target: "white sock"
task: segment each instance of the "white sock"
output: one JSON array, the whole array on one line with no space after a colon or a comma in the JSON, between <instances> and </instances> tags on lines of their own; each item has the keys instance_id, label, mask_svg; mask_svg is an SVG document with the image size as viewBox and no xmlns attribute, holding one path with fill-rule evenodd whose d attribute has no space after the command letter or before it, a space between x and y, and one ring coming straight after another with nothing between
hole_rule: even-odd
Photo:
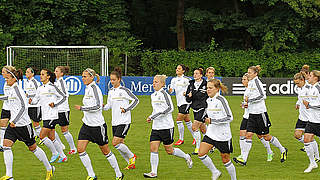
<instances>
[{"instance_id":1,"label":"white sock","mask_svg":"<svg viewBox=\"0 0 320 180\"><path fill-rule=\"evenodd\" d=\"M192 129L192 123L193 122L189 121L185 123L187 127L193 138L194 138L194 133Z\"/></svg>"},{"instance_id":2,"label":"white sock","mask_svg":"<svg viewBox=\"0 0 320 180\"><path fill-rule=\"evenodd\" d=\"M60 143L55 139L54 138L53 143L55 148L59 154L59 155L61 158L65 158L66 156L64 153Z\"/></svg>"},{"instance_id":3,"label":"white sock","mask_svg":"<svg viewBox=\"0 0 320 180\"><path fill-rule=\"evenodd\" d=\"M297 139L299 142L304 143L304 135L303 135L298 139Z\"/></svg>"},{"instance_id":4,"label":"white sock","mask_svg":"<svg viewBox=\"0 0 320 180\"><path fill-rule=\"evenodd\" d=\"M3 154L4 156L4 160L6 168L6 176L13 177L12 171L13 163L13 154L11 148L12 147L4 147L3 150L4 150Z\"/></svg>"},{"instance_id":5,"label":"white sock","mask_svg":"<svg viewBox=\"0 0 320 180\"><path fill-rule=\"evenodd\" d=\"M270 141L270 143L274 145L275 147L279 148L279 149L281 153L285 151L285 149L280 143L278 139L274 136L273 136Z\"/></svg>"},{"instance_id":6,"label":"white sock","mask_svg":"<svg viewBox=\"0 0 320 180\"><path fill-rule=\"evenodd\" d=\"M69 131L67 131L63 133L64 136L68 143L71 150L76 150L76 148L74 142L73 137Z\"/></svg>"},{"instance_id":7,"label":"white sock","mask_svg":"<svg viewBox=\"0 0 320 180\"><path fill-rule=\"evenodd\" d=\"M173 148L173 154L172 155L182 158L184 158L186 160L188 156L186 156L188 155L181 150L182 149L177 148Z\"/></svg>"},{"instance_id":8,"label":"white sock","mask_svg":"<svg viewBox=\"0 0 320 180\"><path fill-rule=\"evenodd\" d=\"M247 159L252 146L252 139L246 139L244 143L244 149L243 156L242 156L244 161L247 162Z\"/></svg>"},{"instance_id":9,"label":"white sock","mask_svg":"<svg viewBox=\"0 0 320 180\"><path fill-rule=\"evenodd\" d=\"M206 155L200 157L199 158L202 162L212 173L213 174L217 173L218 171L214 164L213 163L211 158Z\"/></svg>"},{"instance_id":10,"label":"white sock","mask_svg":"<svg viewBox=\"0 0 320 180\"><path fill-rule=\"evenodd\" d=\"M81 160L83 164L87 171L88 175L88 176L93 177L95 177L95 174L92 167L91 161L87 153L85 152L81 152L83 153L79 153L79 157Z\"/></svg>"},{"instance_id":11,"label":"white sock","mask_svg":"<svg viewBox=\"0 0 320 180\"><path fill-rule=\"evenodd\" d=\"M151 151L150 156L151 172L157 174L157 169L159 162L159 157L158 152L152 152Z\"/></svg>"},{"instance_id":12,"label":"white sock","mask_svg":"<svg viewBox=\"0 0 320 180\"><path fill-rule=\"evenodd\" d=\"M43 143L49 148L52 153L53 156L59 154L54 145L52 141L47 137L46 136L43 140L42 138Z\"/></svg>"},{"instance_id":13,"label":"white sock","mask_svg":"<svg viewBox=\"0 0 320 180\"><path fill-rule=\"evenodd\" d=\"M55 130L55 138L60 144L62 148L64 145L61 140L57 132Z\"/></svg>"},{"instance_id":14,"label":"white sock","mask_svg":"<svg viewBox=\"0 0 320 180\"><path fill-rule=\"evenodd\" d=\"M36 135L39 136L41 131L41 126L39 125L40 126L34 127L35 129Z\"/></svg>"},{"instance_id":15,"label":"white sock","mask_svg":"<svg viewBox=\"0 0 320 180\"><path fill-rule=\"evenodd\" d=\"M241 153L242 156L244 152L245 145L244 142L245 144L245 136L240 136L239 142Z\"/></svg>"},{"instance_id":16,"label":"white sock","mask_svg":"<svg viewBox=\"0 0 320 180\"><path fill-rule=\"evenodd\" d=\"M6 129L6 127L1 127L0 130L0 145L3 146L3 142Z\"/></svg>"},{"instance_id":17,"label":"white sock","mask_svg":"<svg viewBox=\"0 0 320 180\"><path fill-rule=\"evenodd\" d=\"M119 144L115 146L115 147L126 161L129 162L129 159L133 157L134 157L134 155L126 145L122 143Z\"/></svg>"},{"instance_id":18,"label":"white sock","mask_svg":"<svg viewBox=\"0 0 320 180\"><path fill-rule=\"evenodd\" d=\"M310 164L316 164L314 157L314 152L311 142L307 143L304 143L306 152L308 157L309 157Z\"/></svg>"},{"instance_id":19,"label":"white sock","mask_svg":"<svg viewBox=\"0 0 320 180\"><path fill-rule=\"evenodd\" d=\"M267 151L267 154L273 154L273 151L271 150L269 141L267 141L263 138L260 139L260 140L262 144L263 144Z\"/></svg>"},{"instance_id":20,"label":"white sock","mask_svg":"<svg viewBox=\"0 0 320 180\"><path fill-rule=\"evenodd\" d=\"M311 142L311 144L313 148L314 153L314 157L317 159L320 159L319 155L319 151L317 142L314 140Z\"/></svg>"},{"instance_id":21,"label":"white sock","mask_svg":"<svg viewBox=\"0 0 320 180\"><path fill-rule=\"evenodd\" d=\"M230 161L228 162L225 164L224 164L228 172L231 177L231 180L236 180L237 179L236 176L236 170L232 162Z\"/></svg>"},{"instance_id":22,"label":"white sock","mask_svg":"<svg viewBox=\"0 0 320 180\"><path fill-rule=\"evenodd\" d=\"M110 151L109 154L105 155L110 164L114 170L116 175L116 177L121 177L122 175L121 171L120 170L118 165L117 160L114 154Z\"/></svg>"},{"instance_id":23,"label":"white sock","mask_svg":"<svg viewBox=\"0 0 320 180\"><path fill-rule=\"evenodd\" d=\"M179 138L180 140L184 140L184 125L182 121L177 121L177 123L179 134Z\"/></svg>"},{"instance_id":24,"label":"white sock","mask_svg":"<svg viewBox=\"0 0 320 180\"><path fill-rule=\"evenodd\" d=\"M194 132L194 137L196 141L196 148L198 148L199 149L201 141L201 135L199 130L195 131Z\"/></svg>"},{"instance_id":25,"label":"white sock","mask_svg":"<svg viewBox=\"0 0 320 180\"><path fill-rule=\"evenodd\" d=\"M46 168L47 171L49 171L53 168L52 167L49 162L45 153L40 147L38 147L33 151L32 151L37 158L43 163Z\"/></svg>"}]
</instances>

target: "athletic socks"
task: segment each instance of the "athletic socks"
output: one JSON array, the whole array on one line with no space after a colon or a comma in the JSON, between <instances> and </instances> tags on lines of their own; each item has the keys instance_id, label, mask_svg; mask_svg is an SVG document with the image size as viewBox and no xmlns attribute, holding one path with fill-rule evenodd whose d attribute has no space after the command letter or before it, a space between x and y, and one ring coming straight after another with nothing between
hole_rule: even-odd
<instances>
[{"instance_id":1,"label":"athletic socks","mask_svg":"<svg viewBox=\"0 0 320 180\"><path fill-rule=\"evenodd\" d=\"M236 171L235 167L231 161L230 159L230 161L225 164L224 164L228 172L231 177L231 180L236 180L237 179L236 176Z\"/></svg>"},{"instance_id":2,"label":"athletic socks","mask_svg":"<svg viewBox=\"0 0 320 180\"><path fill-rule=\"evenodd\" d=\"M252 139L246 139L244 143L244 149L243 156L242 157L245 162L247 162L247 159L252 146Z\"/></svg>"},{"instance_id":3,"label":"athletic socks","mask_svg":"<svg viewBox=\"0 0 320 180\"><path fill-rule=\"evenodd\" d=\"M52 141L55 148L59 154L59 155L61 158L65 158L66 156L64 153L60 143L55 139Z\"/></svg>"},{"instance_id":4,"label":"athletic socks","mask_svg":"<svg viewBox=\"0 0 320 180\"><path fill-rule=\"evenodd\" d=\"M52 155L57 155L58 153L58 152L55 147L52 141L47 137L46 137L42 139L42 142L49 148L52 153Z\"/></svg>"},{"instance_id":5,"label":"athletic socks","mask_svg":"<svg viewBox=\"0 0 320 180\"><path fill-rule=\"evenodd\" d=\"M116 175L116 177L121 177L122 175L122 174L119 168L115 155L110 151L109 154L105 155L105 156L114 170Z\"/></svg>"},{"instance_id":6,"label":"athletic socks","mask_svg":"<svg viewBox=\"0 0 320 180\"><path fill-rule=\"evenodd\" d=\"M38 147L33 151L32 151L37 158L43 163L46 168L47 171L49 171L53 168L52 167L49 162L45 153L40 147Z\"/></svg>"},{"instance_id":7,"label":"athletic socks","mask_svg":"<svg viewBox=\"0 0 320 180\"><path fill-rule=\"evenodd\" d=\"M69 131L65 131L67 132L63 132L63 134L68 143L71 150L75 150L76 148L74 142L73 137Z\"/></svg>"},{"instance_id":8,"label":"athletic socks","mask_svg":"<svg viewBox=\"0 0 320 180\"><path fill-rule=\"evenodd\" d=\"M61 145L61 147L64 146L57 132L55 130L55 138Z\"/></svg>"},{"instance_id":9,"label":"athletic socks","mask_svg":"<svg viewBox=\"0 0 320 180\"><path fill-rule=\"evenodd\" d=\"M151 152L150 155L151 172L157 174L157 169L159 162L158 152Z\"/></svg>"},{"instance_id":10,"label":"athletic socks","mask_svg":"<svg viewBox=\"0 0 320 180\"><path fill-rule=\"evenodd\" d=\"M36 127L34 127L37 137L38 135L39 137L41 130L41 126L40 125Z\"/></svg>"},{"instance_id":11,"label":"athletic socks","mask_svg":"<svg viewBox=\"0 0 320 180\"><path fill-rule=\"evenodd\" d=\"M85 152L81 152L83 153L79 153L79 157L81 161L86 169L88 174L88 176L93 177L95 177L95 174L92 167L91 161L87 153Z\"/></svg>"},{"instance_id":12,"label":"athletic socks","mask_svg":"<svg viewBox=\"0 0 320 180\"><path fill-rule=\"evenodd\" d=\"M314 140L311 142L309 143L311 144L313 148L314 156L316 159L320 159L319 154L318 145L316 141Z\"/></svg>"},{"instance_id":13,"label":"athletic socks","mask_svg":"<svg viewBox=\"0 0 320 180\"><path fill-rule=\"evenodd\" d=\"M189 121L185 123L193 138L194 138L194 133L192 129L192 123L193 122Z\"/></svg>"},{"instance_id":14,"label":"athletic socks","mask_svg":"<svg viewBox=\"0 0 320 180\"><path fill-rule=\"evenodd\" d=\"M314 156L314 150L312 146L312 143L310 142L308 143L304 143L306 152L308 157L309 157L310 164L316 164Z\"/></svg>"},{"instance_id":15,"label":"athletic socks","mask_svg":"<svg viewBox=\"0 0 320 180\"><path fill-rule=\"evenodd\" d=\"M4 162L6 167L6 176L13 177L12 171L13 163L13 154L11 148L12 147L4 147L3 150L4 150L3 154L4 158Z\"/></svg>"},{"instance_id":16,"label":"athletic socks","mask_svg":"<svg viewBox=\"0 0 320 180\"><path fill-rule=\"evenodd\" d=\"M211 158L206 155L200 157L199 158L202 162L212 173L213 174L217 173L218 171L214 164L213 163Z\"/></svg>"},{"instance_id":17,"label":"athletic socks","mask_svg":"<svg viewBox=\"0 0 320 180\"><path fill-rule=\"evenodd\" d=\"M297 139L299 142L304 143L304 135L303 135L298 139Z\"/></svg>"},{"instance_id":18,"label":"athletic socks","mask_svg":"<svg viewBox=\"0 0 320 180\"><path fill-rule=\"evenodd\" d=\"M119 144L115 146L115 147L126 161L128 162L126 163L129 163L129 159L133 157L134 157L134 155L126 145L122 143L119 143Z\"/></svg>"},{"instance_id":19,"label":"athletic socks","mask_svg":"<svg viewBox=\"0 0 320 180\"><path fill-rule=\"evenodd\" d=\"M179 134L179 138L180 140L184 140L184 126L182 121L177 121L177 123Z\"/></svg>"},{"instance_id":20,"label":"athletic socks","mask_svg":"<svg viewBox=\"0 0 320 180\"><path fill-rule=\"evenodd\" d=\"M188 155L181 150L182 149L177 148L173 148L173 154L172 155L182 158L184 158L186 160L188 156L186 156Z\"/></svg>"},{"instance_id":21,"label":"athletic socks","mask_svg":"<svg viewBox=\"0 0 320 180\"><path fill-rule=\"evenodd\" d=\"M274 145L275 147L279 148L279 149L281 153L284 152L285 152L285 148L281 145L278 139L274 136L273 135L270 141L270 143Z\"/></svg>"},{"instance_id":22,"label":"athletic socks","mask_svg":"<svg viewBox=\"0 0 320 180\"><path fill-rule=\"evenodd\" d=\"M199 149L201 141L201 135L199 130L195 131L194 132L194 137L196 141L196 148L198 148Z\"/></svg>"},{"instance_id":23,"label":"athletic socks","mask_svg":"<svg viewBox=\"0 0 320 180\"><path fill-rule=\"evenodd\" d=\"M240 136L239 142L241 154L242 156L244 152L245 143L244 145L245 141L245 136Z\"/></svg>"},{"instance_id":24,"label":"athletic socks","mask_svg":"<svg viewBox=\"0 0 320 180\"><path fill-rule=\"evenodd\" d=\"M0 145L3 146L3 142L6 129L6 127L1 127L0 130Z\"/></svg>"},{"instance_id":25,"label":"athletic socks","mask_svg":"<svg viewBox=\"0 0 320 180\"><path fill-rule=\"evenodd\" d=\"M263 138L260 139L260 140L262 144L263 144L267 151L267 154L273 154L273 151L271 150L269 141L267 141Z\"/></svg>"}]
</instances>

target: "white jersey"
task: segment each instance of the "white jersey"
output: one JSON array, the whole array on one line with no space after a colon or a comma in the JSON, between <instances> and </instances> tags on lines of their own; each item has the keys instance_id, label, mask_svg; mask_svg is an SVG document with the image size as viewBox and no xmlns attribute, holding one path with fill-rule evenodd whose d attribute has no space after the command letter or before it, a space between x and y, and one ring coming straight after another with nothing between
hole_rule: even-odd
<instances>
[{"instance_id":1,"label":"white jersey","mask_svg":"<svg viewBox=\"0 0 320 180\"><path fill-rule=\"evenodd\" d=\"M29 80L30 79L25 79L23 80L23 84L24 90L28 99L30 98L32 99L36 94L36 92L38 88L42 84L33 77ZM39 105L34 105L28 104L28 107L39 107Z\"/></svg>"},{"instance_id":2,"label":"white jersey","mask_svg":"<svg viewBox=\"0 0 320 180\"><path fill-rule=\"evenodd\" d=\"M59 106L58 107L58 111L61 112L65 112L70 111L68 100L69 96L68 90L66 84L66 83L63 78L64 77L59 77L61 78L57 79L55 83L54 83L59 89L60 90L66 95L66 101L65 101Z\"/></svg>"},{"instance_id":3,"label":"white jersey","mask_svg":"<svg viewBox=\"0 0 320 180\"><path fill-rule=\"evenodd\" d=\"M5 81L3 89L4 92L4 96L8 96L8 91L9 93L10 85L9 87ZM4 101L3 104L2 109L7 110L11 109L9 107L8 101Z\"/></svg>"},{"instance_id":4,"label":"white jersey","mask_svg":"<svg viewBox=\"0 0 320 180\"><path fill-rule=\"evenodd\" d=\"M9 122L12 122L18 127L26 126L30 124L32 122L31 121L28 115L27 100L27 98L24 92L21 87L20 88L17 82L16 82L8 89L7 90L7 95L3 96L0 97L0 100L3 100L7 102L10 112L11 116Z\"/></svg>"},{"instance_id":5,"label":"white jersey","mask_svg":"<svg viewBox=\"0 0 320 180\"><path fill-rule=\"evenodd\" d=\"M112 126L116 126L122 124L130 124L131 122L131 110L135 108L139 102L138 98L128 89L126 87L120 86L116 88L112 88L109 92L108 96L107 103L104 107L104 110L112 109ZM125 111L125 113L122 113L120 108L123 108ZM131 103L128 102L132 101L131 102Z\"/></svg>"},{"instance_id":6,"label":"white jersey","mask_svg":"<svg viewBox=\"0 0 320 180\"><path fill-rule=\"evenodd\" d=\"M153 110L152 114L148 117L152 120L153 120L152 129L154 130L158 130L174 128L174 122L172 116L172 112L174 108L173 105L170 95L162 88L158 91L155 91L151 96L151 101L153 109Z\"/></svg>"},{"instance_id":7,"label":"white jersey","mask_svg":"<svg viewBox=\"0 0 320 180\"><path fill-rule=\"evenodd\" d=\"M259 77L255 77L255 78L249 81L248 84L248 110L249 114L260 114L266 112L267 112L266 106L265 104L266 94L264 90L263 92L263 86L261 82L258 78Z\"/></svg>"},{"instance_id":8,"label":"white jersey","mask_svg":"<svg viewBox=\"0 0 320 180\"><path fill-rule=\"evenodd\" d=\"M243 118L248 119L249 117L249 115L248 108L244 108L244 111ZM248 96L249 91L247 87L245 88L244 97L244 101L242 102L245 102L245 97Z\"/></svg>"},{"instance_id":9,"label":"white jersey","mask_svg":"<svg viewBox=\"0 0 320 180\"><path fill-rule=\"evenodd\" d=\"M206 134L207 136L213 140L220 141L229 141L232 137L230 126L230 122L233 120L233 116L230 108L226 99L222 96L217 93L214 97L210 98L207 99L208 108L207 106L206 112L208 116L211 120L211 124L209 124Z\"/></svg>"},{"instance_id":10,"label":"white jersey","mask_svg":"<svg viewBox=\"0 0 320 180\"><path fill-rule=\"evenodd\" d=\"M170 86L176 93L177 106L180 107L182 105L187 104L191 104L186 101L186 98L184 94L187 90L189 83L190 79L187 77L183 75L182 76L178 76L172 79L171 82Z\"/></svg>"},{"instance_id":11,"label":"white jersey","mask_svg":"<svg viewBox=\"0 0 320 180\"><path fill-rule=\"evenodd\" d=\"M310 119L309 121L313 123L320 123L320 85L318 81L316 84L312 85L310 89L309 90L309 105Z\"/></svg>"},{"instance_id":12,"label":"white jersey","mask_svg":"<svg viewBox=\"0 0 320 180\"><path fill-rule=\"evenodd\" d=\"M307 109L306 108L304 104L303 105L303 100L304 100L308 101L309 97L309 90L311 87L311 85L305 84L302 88L298 88L298 99L297 104L299 107L299 119L302 121L309 121L310 117L309 110Z\"/></svg>"},{"instance_id":13,"label":"white jersey","mask_svg":"<svg viewBox=\"0 0 320 180\"><path fill-rule=\"evenodd\" d=\"M80 110L83 111L84 115L82 119L83 123L87 125L93 127L100 126L106 123L102 114L103 98L101 90L97 84L94 81L85 87L85 94L83 98L83 106L81 106Z\"/></svg>"},{"instance_id":14,"label":"white jersey","mask_svg":"<svg viewBox=\"0 0 320 180\"><path fill-rule=\"evenodd\" d=\"M39 104L41 107L41 112L42 120L54 120L58 119L58 106L62 104L66 99L66 98L65 94L56 87L53 83L49 82L46 84L44 84L40 86L37 90L36 96L33 98L31 104ZM49 104L53 102L54 103L54 107L50 107Z\"/></svg>"}]
</instances>

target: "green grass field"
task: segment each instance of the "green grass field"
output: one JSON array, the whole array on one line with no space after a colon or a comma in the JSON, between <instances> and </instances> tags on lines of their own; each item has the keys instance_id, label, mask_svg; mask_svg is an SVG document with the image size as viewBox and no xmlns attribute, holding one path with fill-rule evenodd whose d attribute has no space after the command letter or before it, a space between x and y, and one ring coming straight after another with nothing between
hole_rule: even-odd
<instances>
[{"instance_id":1,"label":"green grass field","mask_svg":"<svg viewBox=\"0 0 320 180\"><path fill-rule=\"evenodd\" d=\"M258 180L265 179L279 179L283 180L292 179L320 179L319 168L308 174L303 173L304 169L308 166L309 162L305 153L298 150L304 145L293 138L294 129L298 114L294 107L296 101L296 97L268 97L267 102L268 111L272 125L270 132L279 139L283 146L288 147L288 160L284 163L280 163L280 153L278 149L271 145L271 147L275 154L273 162L266 162L266 150L257 138L253 138L253 144L246 167L242 167L235 164L238 179L254 179ZM122 171L125 175L125 179L130 180L144 179L142 173L150 171L149 154L149 137L151 130L151 125L145 121L146 117L152 112L149 96L139 96L140 102L138 106L133 110L132 115L133 122L126 140L126 144L138 157L135 170L126 171ZM176 157L167 155L161 145L159 152L159 156L158 179L167 180L189 180L211 179L211 173L202 163L197 156L192 156L194 163L193 169L188 169L184 160ZM15 180L41 180L45 179L45 169L43 165L32 153L28 151L24 143L18 142L13 146L14 162L14 167L13 172ZM56 170L53 180L81 180L86 178L87 173L80 160L78 155L68 155L68 162L60 164L55 163ZM88 145L87 151L91 159L97 177L101 180L108 180L116 178L114 172L107 160L101 153L97 145L92 143ZM226 97L233 113L234 119L231 124L234 152L231 157L237 156L240 152L239 145L239 128L242 117L242 109L239 107L242 97ZM82 123L81 119L83 115L82 112L74 110L73 105L82 103L82 96L71 96L70 100L71 114L71 120L70 131L76 141ZM220 153L217 151L212 154L209 154L217 168L223 173L220 179L231 179L220 159ZM185 126L185 144L179 147L186 153L191 153L194 148L191 136L187 128ZM104 111L105 120L108 126L108 130L109 142L112 137L111 130L111 111ZM114 147L110 147L116 156L121 170L126 166L126 162ZM0 176L5 175L5 168L2 155L0 155ZM58 131L62 140L67 147L65 153L69 150L67 143L64 138L59 127ZM50 159L51 153L45 146L40 146ZM178 140L178 131L175 127L175 140ZM177 108L173 113L174 118L176 118ZM176 104L175 97L171 97L175 105Z\"/></svg>"}]
</instances>

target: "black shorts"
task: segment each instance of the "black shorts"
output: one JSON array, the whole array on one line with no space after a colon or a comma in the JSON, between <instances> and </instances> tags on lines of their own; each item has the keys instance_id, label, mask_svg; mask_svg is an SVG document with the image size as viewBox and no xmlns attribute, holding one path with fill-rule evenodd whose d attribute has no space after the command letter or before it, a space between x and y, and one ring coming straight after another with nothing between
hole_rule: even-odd
<instances>
[{"instance_id":1,"label":"black shorts","mask_svg":"<svg viewBox=\"0 0 320 180\"><path fill-rule=\"evenodd\" d=\"M194 116L194 120L204 123L205 121L205 117L206 119L207 115L205 111L205 109L202 109L196 112L194 111L196 110L193 110Z\"/></svg>"},{"instance_id":2,"label":"black shorts","mask_svg":"<svg viewBox=\"0 0 320 180\"><path fill-rule=\"evenodd\" d=\"M31 120L33 120L35 122L40 122L41 120L41 111L40 107L29 107L28 110L28 114Z\"/></svg>"},{"instance_id":3,"label":"black shorts","mask_svg":"<svg viewBox=\"0 0 320 180\"><path fill-rule=\"evenodd\" d=\"M32 128L32 124L29 124L29 125L21 127L18 127L12 128L9 124L5 132L4 139L8 139L14 142L17 140L24 142L27 146L30 146L36 143L35 139L34 138L34 134Z\"/></svg>"},{"instance_id":4,"label":"black shorts","mask_svg":"<svg viewBox=\"0 0 320 180\"><path fill-rule=\"evenodd\" d=\"M240 126L240 130L247 130L247 127L248 119L244 118L243 119Z\"/></svg>"},{"instance_id":5,"label":"black shorts","mask_svg":"<svg viewBox=\"0 0 320 180\"><path fill-rule=\"evenodd\" d=\"M65 126L69 125L69 123L70 111L66 111L68 112L59 112L58 115L59 119L58 120L58 124L61 126Z\"/></svg>"},{"instance_id":6,"label":"black shorts","mask_svg":"<svg viewBox=\"0 0 320 180\"><path fill-rule=\"evenodd\" d=\"M308 133L313 134L317 136L320 136L320 123L316 123L308 122L305 128L305 133Z\"/></svg>"},{"instance_id":7,"label":"black shorts","mask_svg":"<svg viewBox=\"0 0 320 180\"><path fill-rule=\"evenodd\" d=\"M43 127L46 128L51 129L55 129L56 124L58 124L58 119L54 119L56 120L44 120L43 123Z\"/></svg>"},{"instance_id":8,"label":"black shorts","mask_svg":"<svg viewBox=\"0 0 320 180\"><path fill-rule=\"evenodd\" d=\"M231 139L228 141L219 141L213 140L209 137L205 135L202 141L203 142L205 142L212 145L218 149L221 153L227 153L229 154L233 152L232 139Z\"/></svg>"},{"instance_id":9,"label":"black shorts","mask_svg":"<svg viewBox=\"0 0 320 180\"><path fill-rule=\"evenodd\" d=\"M158 141L163 142L164 145L169 145L173 143L174 141L173 137L174 135L174 128L170 128L172 129L155 130L152 130L150 137L150 142L154 141Z\"/></svg>"},{"instance_id":10,"label":"black shorts","mask_svg":"<svg viewBox=\"0 0 320 180\"><path fill-rule=\"evenodd\" d=\"M85 124L83 124L81 128L78 136L78 140L87 140L97 144L100 146L102 146L106 144L108 144L107 125L105 124L104 124L101 126L94 126L96 127L89 126Z\"/></svg>"},{"instance_id":11,"label":"black shorts","mask_svg":"<svg viewBox=\"0 0 320 180\"><path fill-rule=\"evenodd\" d=\"M178 112L182 114L189 114L190 106L190 104L184 104L180 106L178 106Z\"/></svg>"},{"instance_id":12,"label":"black shorts","mask_svg":"<svg viewBox=\"0 0 320 180\"><path fill-rule=\"evenodd\" d=\"M306 126L308 122L309 121L302 121L299 119L298 118L295 128L297 130L303 130L304 131Z\"/></svg>"},{"instance_id":13,"label":"black shorts","mask_svg":"<svg viewBox=\"0 0 320 180\"><path fill-rule=\"evenodd\" d=\"M1 114L1 119L10 119L11 115L10 110L8 110L2 109Z\"/></svg>"},{"instance_id":14,"label":"black shorts","mask_svg":"<svg viewBox=\"0 0 320 180\"><path fill-rule=\"evenodd\" d=\"M249 118L247 124L247 132L252 132L257 134L258 135L264 135L269 134L269 128L271 125L271 123L268 116L267 112L263 112L265 113L257 114L249 114Z\"/></svg>"},{"instance_id":15,"label":"black shorts","mask_svg":"<svg viewBox=\"0 0 320 180\"><path fill-rule=\"evenodd\" d=\"M122 125L112 126L112 130L113 136L121 138L125 138L125 137L127 134L130 127L130 124L120 124Z\"/></svg>"}]
</instances>

